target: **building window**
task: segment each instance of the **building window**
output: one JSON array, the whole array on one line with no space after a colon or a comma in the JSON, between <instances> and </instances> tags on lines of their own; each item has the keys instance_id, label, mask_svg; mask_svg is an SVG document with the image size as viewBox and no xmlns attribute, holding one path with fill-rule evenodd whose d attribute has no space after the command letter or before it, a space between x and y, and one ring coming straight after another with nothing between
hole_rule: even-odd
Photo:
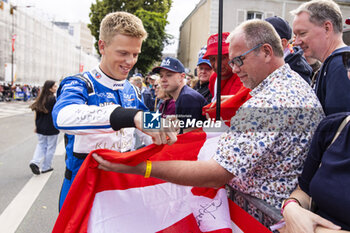
<instances>
[{"instance_id":1,"label":"building window","mask_svg":"<svg viewBox=\"0 0 350 233\"><path fill-rule=\"evenodd\" d=\"M252 11L248 11L247 14L247 20L254 19L263 19L263 13L261 12Z\"/></svg>"}]
</instances>

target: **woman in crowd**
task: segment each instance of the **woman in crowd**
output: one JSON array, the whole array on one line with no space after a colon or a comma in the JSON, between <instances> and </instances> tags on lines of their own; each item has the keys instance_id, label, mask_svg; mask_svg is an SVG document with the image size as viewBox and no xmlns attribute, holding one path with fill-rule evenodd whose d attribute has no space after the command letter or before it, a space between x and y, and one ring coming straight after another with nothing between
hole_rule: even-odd
<instances>
[{"instance_id":1,"label":"woman in crowd","mask_svg":"<svg viewBox=\"0 0 350 233\"><path fill-rule=\"evenodd\" d=\"M30 107L35 113L35 131L38 137L38 143L35 150L33 158L31 161L29 166L34 174L39 175L40 171L39 167L42 161L41 170L41 173L51 172L53 169L51 166L53 157L55 152L59 131L54 127L51 113L54 105L56 101L55 94L57 90L57 84L51 80L47 80L44 84L41 91L39 97L35 101Z\"/></svg>"}]
</instances>

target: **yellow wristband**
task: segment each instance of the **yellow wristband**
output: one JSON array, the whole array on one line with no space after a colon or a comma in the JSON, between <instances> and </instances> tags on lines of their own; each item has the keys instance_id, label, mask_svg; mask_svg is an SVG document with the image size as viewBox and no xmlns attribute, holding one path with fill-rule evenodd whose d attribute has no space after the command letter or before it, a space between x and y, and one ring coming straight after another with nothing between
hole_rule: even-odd
<instances>
[{"instance_id":1,"label":"yellow wristband","mask_svg":"<svg viewBox=\"0 0 350 233\"><path fill-rule=\"evenodd\" d=\"M152 166L152 162L149 160L147 160L146 165L146 169L144 177L147 178L149 178L151 173Z\"/></svg>"}]
</instances>

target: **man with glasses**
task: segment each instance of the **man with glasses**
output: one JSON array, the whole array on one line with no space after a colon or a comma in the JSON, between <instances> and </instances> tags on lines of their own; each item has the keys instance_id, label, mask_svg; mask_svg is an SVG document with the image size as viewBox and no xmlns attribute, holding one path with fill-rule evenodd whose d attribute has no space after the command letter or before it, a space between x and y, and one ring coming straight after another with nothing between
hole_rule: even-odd
<instances>
[{"instance_id":1,"label":"man with glasses","mask_svg":"<svg viewBox=\"0 0 350 233\"><path fill-rule=\"evenodd\" d=\"M260 20L249 20L237 27L230 35L227 40L230 44L229 49L230 64L236 74L237 73L245 87L252 89L251 93L252 97L243 104L232 118L230 129L220 137L216 151L211 160L203 161L171 161L153 162L151 176L178 184L205 187L219 187L224 184L229 184L242 192L260 199L275 207L279 208L283 199L287 198L297 185L297 178L300 174L312 135L323 116L322 108L316 96L309 85L296 73L290 69L289 65L284 63L282 46L278 35L270 23ZM144 174L146 163L141 163L135 167L131 167L119 164L111 164L98 157L94 156L104 169L120 172L138 174Z\"/></svg>"},{"instance_id":2,"label":"man with glasses","mask_svg":"<svg viewBox=\"0 0 350 233\"><path fill-rule=\"evenodd\" d=\"M231 184L237 189L262 199L274 207L280 207L282 200L287 197L290 192L294 190L297 184L297 178L301 171L311 141L312 135L323 116L322 108L316 96L309 85L285 63L283 50L279 36L271 24L261 20L250 20L238 27L227 39L230 43L229 55L230 59L229 63L233 70L240 78L244 86L252 90L249 94L253 97L244 103L231 120L231 128L226 137L225 144L234 145L232 153L224 153L231 147L226 147L219 156L215 156L216 161L227 170L231 171L236 176ZM225 145L219 142L219 147ZM247 183L251 186L247 190Z\"/></svg>"}]
</instances>

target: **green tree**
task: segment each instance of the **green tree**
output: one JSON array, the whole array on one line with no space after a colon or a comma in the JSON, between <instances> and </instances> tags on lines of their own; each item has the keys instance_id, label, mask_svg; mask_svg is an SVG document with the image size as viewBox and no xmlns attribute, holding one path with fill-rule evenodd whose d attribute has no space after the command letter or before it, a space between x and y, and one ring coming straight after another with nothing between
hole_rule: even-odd
<instances>
[{"instance_id":1,"label":"green tree","mask_svg":"<svg viewBox=\"0 0 350 233\"><path fill-rule=\"evenodd\" d=\"M105 15L111 12L118 11L125 11L133 14L137 16L141 19L148 34L148 38L144 41L138 61L134 67L145 74L155 62L161 59L161 53L165 44L168 44L171 36L165 33L165 27L167 23L167 16L173 0L135 0L131 1L125 0L96 0L96 3L91 5L90 9L91 11L89 15L91 23L88 26L92 34L96 39L95 46L98 52L99 27L102 20Z\"/></svg>"}]
</instances>

